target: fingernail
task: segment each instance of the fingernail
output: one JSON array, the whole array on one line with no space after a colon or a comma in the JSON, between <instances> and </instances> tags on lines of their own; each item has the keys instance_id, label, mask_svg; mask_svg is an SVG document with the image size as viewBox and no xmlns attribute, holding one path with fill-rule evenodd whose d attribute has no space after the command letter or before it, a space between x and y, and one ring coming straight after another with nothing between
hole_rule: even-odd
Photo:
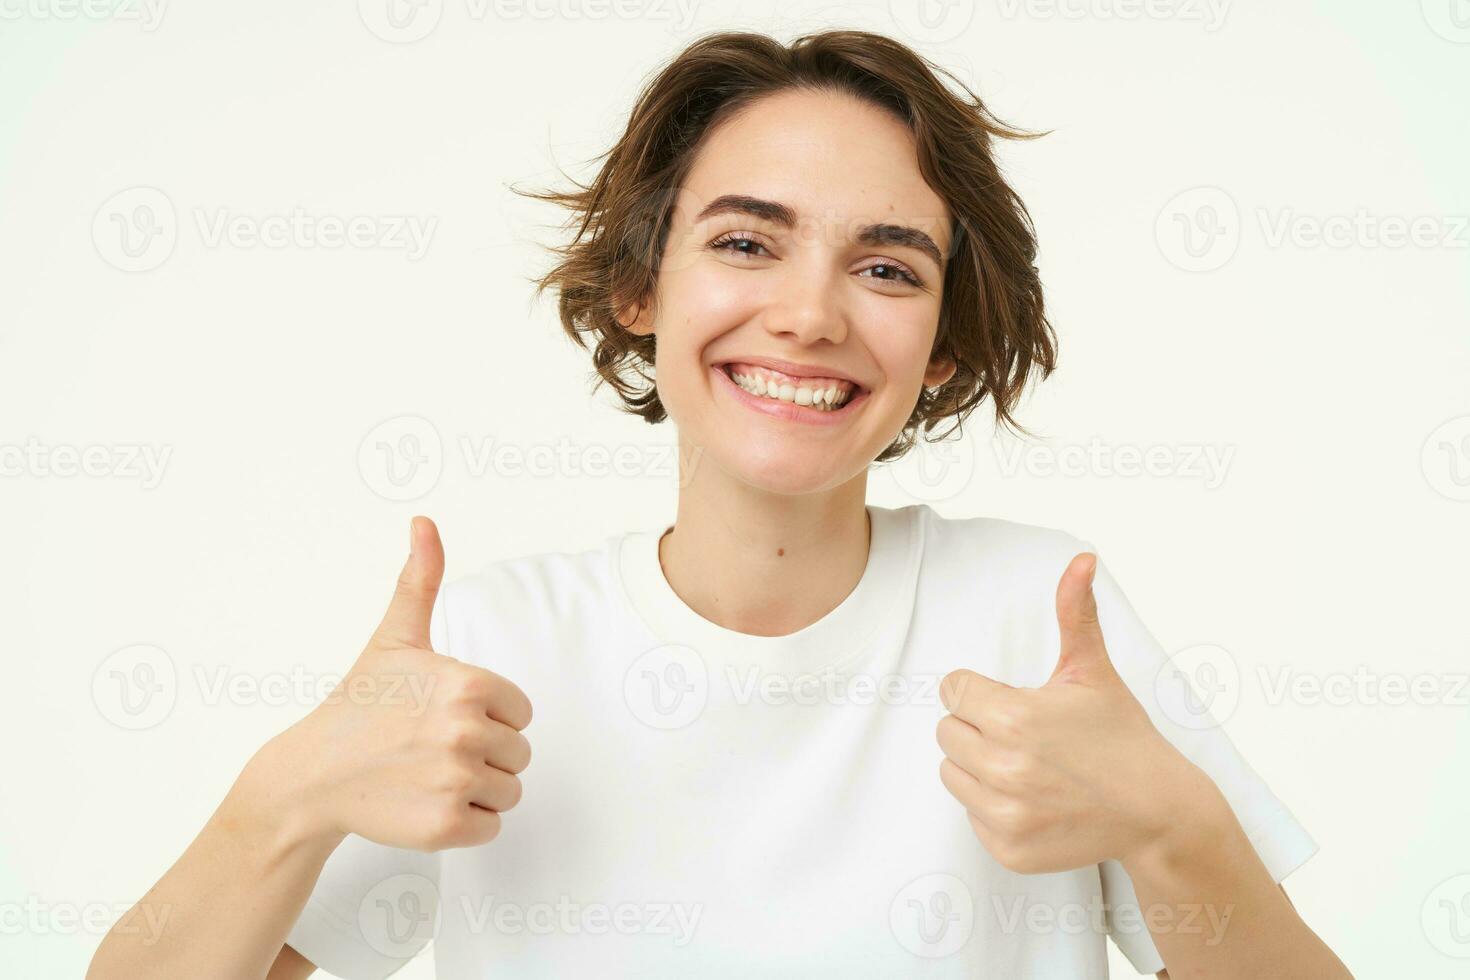
<instances>
[{"instance_id":1,"label":"fingernail","mask_svg":"<svg viewBox=\"0 0 1470 980\"><path fill-rule=\"evenodd\" d=\"M414 519L410 518L410 530L409 534L410 538L410 555L412 556L415 551L415 534Z\"/></svg>"}]
</instances>

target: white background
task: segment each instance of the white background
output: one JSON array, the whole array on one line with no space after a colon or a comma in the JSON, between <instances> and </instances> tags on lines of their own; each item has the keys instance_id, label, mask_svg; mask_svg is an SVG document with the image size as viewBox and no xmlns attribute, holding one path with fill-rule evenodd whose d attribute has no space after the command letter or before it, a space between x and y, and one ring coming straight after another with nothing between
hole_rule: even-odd
<instances>
[{"instance_id":1,"label":"white background","mask_svg":"<svg viewBox=\"0 0 1470 980\"><path fill-rule=\"evenodd\" d=\"M0 946L13 976L80 976L107 926L182 853L256 746L311 708L312 696L264 704L251 685L344 671L377 621L405 552L409 516L430 513L444 533L451 579L500 556L592 547L609 535L672 517L671 431L617 412L609 390L589 398L590 359L563 338L550 297L535 304L527 279L546 267L559 215L508 190L557 183L557 165L579 176L618 133L640 82L698 32L735 25L782 36L832 26L868 28L904 39L975 86L1004 120L1053 135L1000 151L1035 220L1062 366L1020 409L1038 441L998 440L980 411L956 442L872 474L869 499L886 507L927 500L947 516L990 515L1066 529L1094 542L1161 644L1187 659L1211 643L1231 738L1322 846L1286 886L1305 918L1359 976L1461 977L1470 966L1470 707L1466 567L1470 552L1470 184L1470 7L1460 0L1376 4L1107 2L932 4L930 22L878 3L677 2L431 2L396 30L379 2L72 6L62 0L0 0L0 610L6 659L0 818ZM366 218L370 245L327 247L300 234L273 245L211 237L217 220L252 228L299 210L310 223ZM138 658L175 682L135 716L119 700L114 671L133 678ZM578 464L600 449L634 454L634 476L585 475ZM417 482L396 486L377 444L412 450L419 437ZM1119 475L1116 454L1156 447L1163 467L1151 475ZM147 221L164 233L130 258L117 221ZM533 455L564 447L568 461L534 474L494 449ZM419 255L390 234L401 215L432 228ZM67 473L66 451L100 447L90 474ZM1065 473L1045 466L1095 443L1100 455ZM166 454L160 473L122 460L132 452ZM400 975L432 976L428 954ZM1420 684L1417 705L1391 686Z\"/></svg>"}]
</instances>

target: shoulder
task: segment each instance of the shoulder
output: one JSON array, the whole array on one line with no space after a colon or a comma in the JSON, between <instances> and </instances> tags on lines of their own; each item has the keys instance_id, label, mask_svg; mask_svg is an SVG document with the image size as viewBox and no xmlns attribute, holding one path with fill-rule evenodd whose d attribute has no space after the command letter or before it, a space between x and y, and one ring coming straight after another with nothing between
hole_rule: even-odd
<instances>
[{"instance_id":1,"label":"shoulder","mask_svg":"<svg viewBox=\"0 0 1470 980\"><path fill-rule=\"evenodd\" d=\"M484 562L475 571L451 579L441 588L435 615L441 619L439 634L449 655L475 662L487 648L518 640L535 643L575 627L578 622L605 619L606 604L614 600L611 564L623 535L619 533L579 550L553 551L498 558Z\"/></svg>"},{"instance_id":2,"label":"shoulder","mask_svg":"<svg viewBox=\"0 0 1470 980\"><path fill-rule=\"evenodd\" d=\"M494 608L514 610L551 612L589 598L604 596L609 586L610 560L619 536L612 536L586 548L572 551L552 551L500 558L484 562L474 572L454 578L444 589L449 595L451 615L461 615Z\"/></svg>"},{"instance_id":3,"label":"shoulder","mask_svg":"<svg viewBox=\"0 0 1470 980\"><path fill-rule=\"evenodd\" d=\"M919 520L925 531L925 567L946 575L965 572L967 577L1001 578L1016 584L1028 584L1039 575L1055 587L1055 578L1076 554L1096 550L1088 540L1066 529L988 516L942 517L928 505L916 505Z\"/></svg>"}]
</instances>

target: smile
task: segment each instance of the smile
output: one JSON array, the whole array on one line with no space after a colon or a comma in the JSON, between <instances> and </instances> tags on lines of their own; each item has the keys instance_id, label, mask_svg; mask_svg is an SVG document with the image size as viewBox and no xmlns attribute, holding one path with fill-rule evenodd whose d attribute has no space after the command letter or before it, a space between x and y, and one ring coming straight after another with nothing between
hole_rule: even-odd
<instances>
[{"instance_id":1,"label":"smile","mask_svg":"<svg viewBox=\"0 0 1470 980\"><path fill-rule=\"evenodd\" d=\"M867 398L868 391L851 381L839 378L805 377L790 375L764 367L736 362L729 362L713 366L711 370L725 380L721 384L747 406L770 416L790 421L823 424L833 423L844 420Z\"/></svg>"}]
</instances>

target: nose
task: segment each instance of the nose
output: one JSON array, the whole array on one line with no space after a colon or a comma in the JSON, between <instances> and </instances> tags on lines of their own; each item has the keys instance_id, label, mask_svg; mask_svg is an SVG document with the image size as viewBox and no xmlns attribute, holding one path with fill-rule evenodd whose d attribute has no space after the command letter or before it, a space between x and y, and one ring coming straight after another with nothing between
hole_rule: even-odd
<instances>
[{"instance_id":1,"label":"nose","mask_svg":"<svg viewBox=\"0 0 1470 980\"><path fill-rule=\"evenodd\" d=\"M834 281L834 274L812 262L792 263L790 270L775 287L762 316L764 328L774 336L786 335L789 339L808 346L824 339L838 345L845 339L848 328L846 317L842 308L840 284Z\"/></svg>"}]
</instances>

